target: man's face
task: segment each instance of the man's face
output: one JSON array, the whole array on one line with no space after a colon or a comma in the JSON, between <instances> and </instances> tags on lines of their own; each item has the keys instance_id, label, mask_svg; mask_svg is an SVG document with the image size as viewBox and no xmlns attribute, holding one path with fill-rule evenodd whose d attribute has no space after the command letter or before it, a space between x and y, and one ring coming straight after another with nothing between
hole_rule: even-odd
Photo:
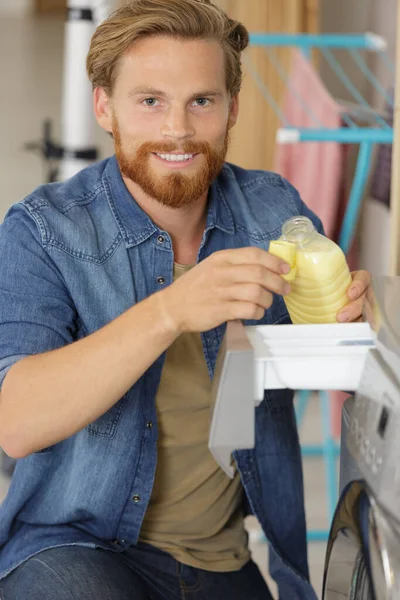
<instances>
[{"instance_id":1,"label":"man's face","mask_svg":"<svg viewBox=\"0 0 400 600\"><path fill-rule=\"evenodd\" d=\"M140 41L121 58L115 87L111 98L107 98L103 90L95 90L96 115L101 126L113 133L116 154L122 173L141 187L145 193L165 205L176 208L189 205L201 197L221 170L226 157L229 141L229 130L236 122L238 107L237 98L231 99L226 87L224 57L222 48L217 42L197 40L178 40L167 37L152 37Z\"/></svg>"}]
</instances>

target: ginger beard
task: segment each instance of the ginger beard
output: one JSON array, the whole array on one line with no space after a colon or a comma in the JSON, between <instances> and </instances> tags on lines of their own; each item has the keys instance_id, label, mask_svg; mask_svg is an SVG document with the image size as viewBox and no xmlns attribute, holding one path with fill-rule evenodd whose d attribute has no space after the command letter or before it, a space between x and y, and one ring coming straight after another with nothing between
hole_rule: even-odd
<instances>
[{"instance_id":1,"label":"ginger beard","mask_svg":"<svg viewBox=\"0 0 400 600\"><path fill-rule=\"evenodd\" d=\"M186 142L182 148L177 148L175 144L148 142L141 144L137 150L129 152L123 148L118 124L114 116L112 127L116 157L122 174L137 184L149 196L164 205L173 208L181 208L192 204L200 198L220 173L224 164L230 141L229 130L227 129L223 145L218 149L212 148L208 142ZM194 159L202 163L192 174L184 174L178 171L163 175L156 174L149 164L151 153L169 153L178 151L183 154L201 154Z\"/></svg>"}]
</instances>

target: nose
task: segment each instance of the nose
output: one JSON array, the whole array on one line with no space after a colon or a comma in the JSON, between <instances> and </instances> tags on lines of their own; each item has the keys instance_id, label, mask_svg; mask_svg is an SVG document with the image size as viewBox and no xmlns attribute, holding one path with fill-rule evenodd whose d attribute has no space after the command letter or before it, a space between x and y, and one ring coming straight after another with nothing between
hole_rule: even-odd
<instances>
[{"instance_id":1,"label":"nose","mask_svg":"<svg viewBox=\"0 0 400 600\"><path fill-rule=\"evenodd\" d=\"M189 116L184 108L170 107L162 126L161 133L164 137L178 141L185 140L195 135L195 131L193 125L191 124Z\"/></svg>"}]
</instances>

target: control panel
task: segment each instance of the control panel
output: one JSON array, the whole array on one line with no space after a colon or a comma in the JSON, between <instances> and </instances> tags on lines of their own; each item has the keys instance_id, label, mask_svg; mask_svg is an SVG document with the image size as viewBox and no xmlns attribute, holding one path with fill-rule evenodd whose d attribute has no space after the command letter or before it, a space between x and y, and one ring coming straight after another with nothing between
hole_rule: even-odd
<instances>
[{"instance_id":1,"label":"control panel","mask_svg":"<svg viewBox=\"0 0 400 600\"><path fill-rule=\"evenodd\" d=\"M392 370L377 349L371 349L367 357L359 389L356 396L347 442L351 453L357 462L361 472L378 501L387 510L400 522L400 385Z\"/></svg>"}]
</instances>

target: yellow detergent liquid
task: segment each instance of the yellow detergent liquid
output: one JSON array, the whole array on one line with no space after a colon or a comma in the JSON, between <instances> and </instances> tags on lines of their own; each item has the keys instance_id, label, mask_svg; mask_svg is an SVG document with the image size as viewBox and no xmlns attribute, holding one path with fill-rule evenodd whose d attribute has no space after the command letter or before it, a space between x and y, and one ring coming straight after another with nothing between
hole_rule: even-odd
<instances>
[{"instance_id":1,"label":"yellow detergent liquid","mask_svg":"<svg viewBox=\"0 0 400 600\"><path fill-rule=\"evenodd\" d=\"M282 228L282 237L275 241L271 241L269 251L289 263L291 267L291 272L283 277L291 284L291 293L284 297L285 302L293 324L335 323L337 314L349 301L347 292L352 280L344 253L337 244L317 232L311 220L306 217L300 216L292 218L285 222Z\"/></svg>"}]
</instances>

